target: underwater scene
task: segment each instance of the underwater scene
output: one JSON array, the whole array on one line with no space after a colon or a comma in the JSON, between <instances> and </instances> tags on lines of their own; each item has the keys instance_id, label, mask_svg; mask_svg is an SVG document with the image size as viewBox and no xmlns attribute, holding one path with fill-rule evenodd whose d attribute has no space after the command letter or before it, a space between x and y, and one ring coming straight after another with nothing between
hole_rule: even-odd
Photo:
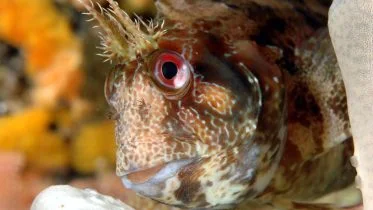
<instances>
[{"instance_id":1,"label":"underwater scene","mask_svg":"<svg viewBox=\"0 0 373 210\"><path fill-rule=\"evenodd\" d=\"M342 78L327 30L328 8L332 1L221 0L17 0L0 0L0 210L28 210L36 196L43 190L52 185L69 185L82 189L89 188L105 195L111 196L138 210L223 209L273 210L277 209L304 210L361 209L361 194L355 187L356 170L349 161L354 149L347 109L347 100Z\"/></svg>"}]
</instances>

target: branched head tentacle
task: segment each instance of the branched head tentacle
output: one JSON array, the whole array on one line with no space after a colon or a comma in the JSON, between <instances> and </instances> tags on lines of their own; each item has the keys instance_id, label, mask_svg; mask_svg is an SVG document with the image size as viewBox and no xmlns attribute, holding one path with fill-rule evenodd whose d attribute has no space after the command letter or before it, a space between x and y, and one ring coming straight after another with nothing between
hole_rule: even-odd
<instances>
[{"instance_id":1,"label":"branched head tentacle","mask_svg":"<svg viewBox=\"0 0 373 210\"><path fill-rule=\"evenodd\" d=\"M81 1L87 10L86 14L93 17L87 21L97 20L99 26L104 32L104 34L100 34L101 42L101 47L99 47L104 53L97 54L107 59L104 61L114 61L122 63L136 59L136 58L152 51L158 48L157 40L167 31L163 29L164 21L155 24L151 20L147 25L140 17L136 15L134 20L131 19L128 14L119 7L118 3L113 0L107 0L110 5L108 9L102 8L100 4L97 4L99 10L96 9L94 3L87 4Z\"/></svg>"}]
</instances>

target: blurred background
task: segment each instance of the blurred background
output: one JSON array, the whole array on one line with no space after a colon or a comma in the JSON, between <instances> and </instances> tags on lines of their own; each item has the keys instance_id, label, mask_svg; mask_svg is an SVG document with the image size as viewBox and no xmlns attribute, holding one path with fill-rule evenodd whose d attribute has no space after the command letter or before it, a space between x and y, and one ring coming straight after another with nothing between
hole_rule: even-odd
<instances>
[{"instance_id":1,"label":"blurred background","mask_svg":"<svg viewBox=\"0 0 373 210\"><path fill-rule=\"evenodd\" d=\"M82 188L89 187L118 198L137 209L168 209L168 207L138 197L133 193L123 188L119 179L115 175L115 146L113 121L108 119L109 108L107 107L103 92L105 76L112 67L110 63L103 63L103 59L95 54L100 53L95 47L98 46L97 29L92 29L94 22L87 22L88 17L82 14L84 8L78 0L1 0L0 7L0 197L0 209L15 210L29 209L32 201L37 194L49 185L60 184L68 184ZM152 0L118 0L119 5L130 14L136 13L146 18L155 16L155 8ZM105 6L106 0L94 0Z\"/></svg>"}]
</instances>

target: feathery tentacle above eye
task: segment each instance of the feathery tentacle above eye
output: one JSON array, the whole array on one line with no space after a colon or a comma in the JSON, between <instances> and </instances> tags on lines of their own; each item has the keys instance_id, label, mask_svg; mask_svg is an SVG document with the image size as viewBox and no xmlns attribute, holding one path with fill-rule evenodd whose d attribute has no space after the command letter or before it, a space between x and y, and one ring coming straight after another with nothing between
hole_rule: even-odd
<instances>
[{"instance_id":1,"label":"feathery tentacle above eye","mask_svg":"<svg viewBox=\"0 0 373 210\"><path fill-rule=\"evenodd\" d=\"M147 23L142 20L141 18L136 15L133 21L128 14L119 7L118 3L112 0L108 0L110 5L108 9L102 8L100 4L96 3L100 10L97 11L92 1L88 5L82 1L82 3L88 11L84 14L92 16L88 21L96 20L99 24L101 29L104 31L105 35L100 34L101 42L101 47L98 48L104 51L100 54L99 55L107 59L104 61L114 61L121 63L133 60L137 57L153 51L158 48L157 40L167 32L163 29L164 21L160 21L155 24L152 19Z\"/></svg>"}]
</instances>

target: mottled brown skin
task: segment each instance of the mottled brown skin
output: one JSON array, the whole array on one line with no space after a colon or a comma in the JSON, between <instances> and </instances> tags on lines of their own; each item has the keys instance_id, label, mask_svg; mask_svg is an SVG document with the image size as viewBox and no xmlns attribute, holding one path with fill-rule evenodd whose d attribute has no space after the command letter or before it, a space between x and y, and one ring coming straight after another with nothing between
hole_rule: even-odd
<instances>
[{"instance_id":1,"label":"mottled brown skin","mask_svg":"<svg viewBox=\"0 0 373 210\"><path fill-rule=\"evenodd\" d=\"M118 147L117 154L117 174L122 177L124 184L142 195L170 205L196 209L232 208L244 200L267 204L275 200L286 200L288 209L304 209L305 203L328 193L345 187L353 183L355 172L348 161L353 151L343 84L334 54L326 31L321 31L326 25L327 4L315 0L302 3L295 1L256 0L238 1L189 1L164 0L156 2L160 16L165 19L166 33L156 40L157 46L137 55L136 59L122 61L108 77L106 91L107 100L117 113L116 139ZM187 84L176 90L170 90L161 85L153 73L157 61L162 53L175 54L184 59L191 77ZM142 184L131 182L131 176L137 176L154 167L167 169L168 178L144 180ZM178 170L171 172L167 164L174 164Z\"/></svg>"}]
</instances>

